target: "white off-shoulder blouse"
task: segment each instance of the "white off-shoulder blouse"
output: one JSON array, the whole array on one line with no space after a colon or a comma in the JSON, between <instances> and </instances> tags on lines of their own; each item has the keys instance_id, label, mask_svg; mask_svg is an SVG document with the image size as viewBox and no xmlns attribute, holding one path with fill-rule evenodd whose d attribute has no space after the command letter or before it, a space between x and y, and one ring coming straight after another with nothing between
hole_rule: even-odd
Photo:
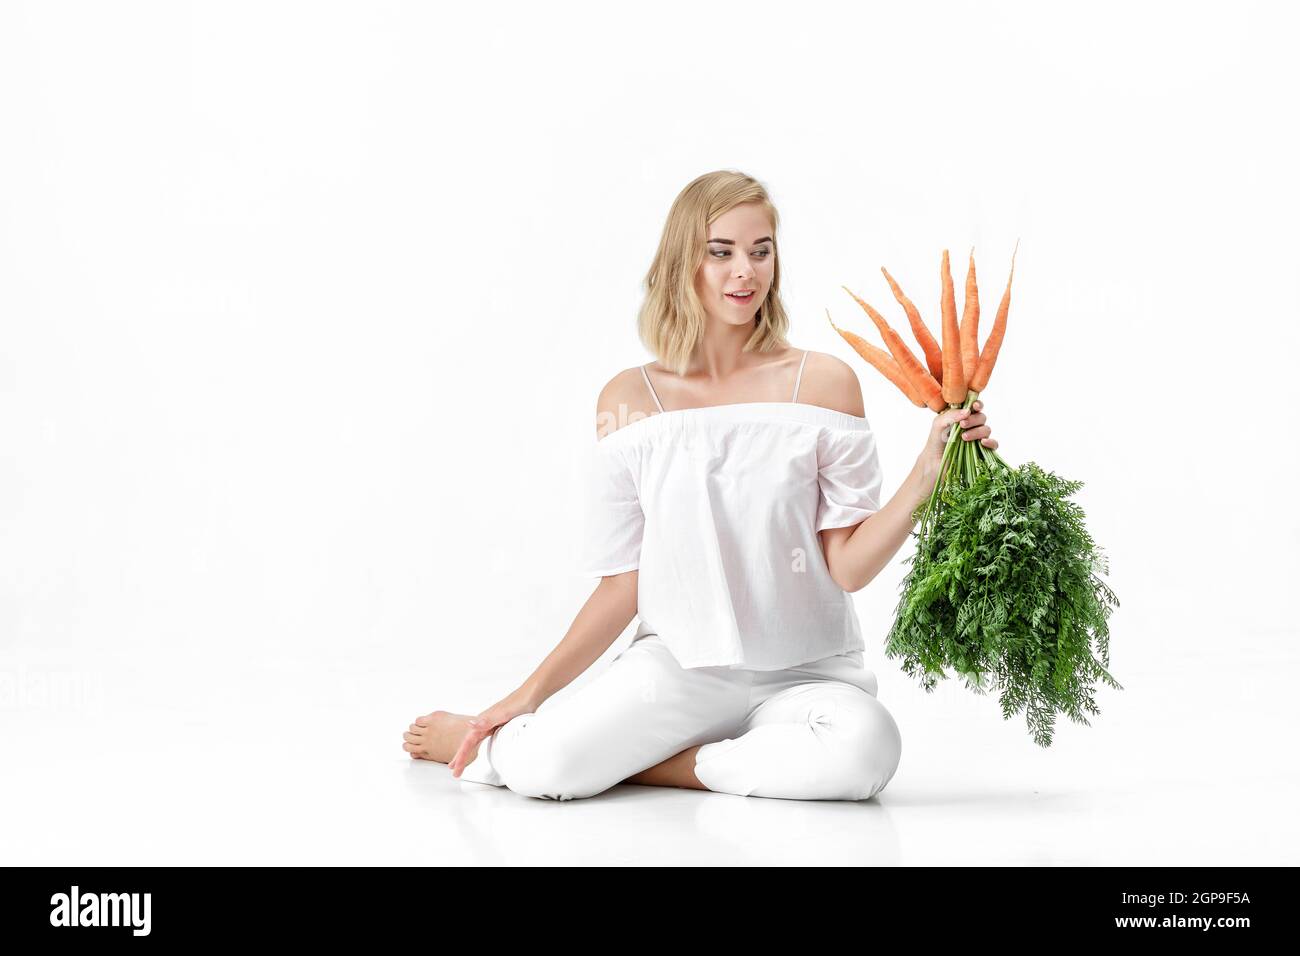
<instances>
[{"instance_id":1,"label":"white off-shoulder blouse","mask_svg":"<svg viewBox=\"0 0 1300 956\"><path fill-rule=\"evenodd\" d=\"M579 572L583 577L601 577L638 569L638 637L657 633L683 668L715 666L771 671L865 648L852 598L830 577L818 536L820 530L857 525L879 509L882 481L875 440L867 419L819 406L794 401L729 404L665 411L628 423L597 441L590 458Z\"/></svg>"}]
</instances>

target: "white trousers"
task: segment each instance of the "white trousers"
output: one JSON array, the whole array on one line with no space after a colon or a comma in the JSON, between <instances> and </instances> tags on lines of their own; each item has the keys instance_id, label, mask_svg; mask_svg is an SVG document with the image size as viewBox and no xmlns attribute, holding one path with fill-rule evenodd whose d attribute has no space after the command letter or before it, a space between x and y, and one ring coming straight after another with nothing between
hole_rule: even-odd
<instances>
[{"instance_id":1,"label":"white trousers","mask_svg":"<svg viewBox=\"0 0 1300 956\"><path fill-rule=\"evenodd\" d=\"M694 771L709 790L740 795L794 799L864 800L880 792L894 775L901 756L901 734L894 719L878 699L875 673L864 668L861 650L777 671L760 671L725 667L682 668L659 637L651 634L638 638L595 677L566 697L549 699L535 712L516 716L486 736L459 779L506 788L529 797L562 800L594 796L698 743Z\"/></svg>"}]
</instances>

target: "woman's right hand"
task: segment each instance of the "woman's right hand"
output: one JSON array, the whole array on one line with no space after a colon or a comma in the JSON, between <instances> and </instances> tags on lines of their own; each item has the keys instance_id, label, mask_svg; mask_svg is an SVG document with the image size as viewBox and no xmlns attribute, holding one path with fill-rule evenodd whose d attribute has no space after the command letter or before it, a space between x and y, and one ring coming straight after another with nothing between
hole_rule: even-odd
<instances>
[{"instance_id":1,"label":"woman's right hand","mask_svg":"<svg viewBox=\"0 0 1300 956\"><path fill-rule=\"evenodd\" d=\"M535 712L541 703L523 694L512 694L470 720L470 726L458 749L448 765L454 777L459 777L464 768L470 762L469 755L476 752L476 747L497 728L516 716Z\"/></svg>"}]
</instances>

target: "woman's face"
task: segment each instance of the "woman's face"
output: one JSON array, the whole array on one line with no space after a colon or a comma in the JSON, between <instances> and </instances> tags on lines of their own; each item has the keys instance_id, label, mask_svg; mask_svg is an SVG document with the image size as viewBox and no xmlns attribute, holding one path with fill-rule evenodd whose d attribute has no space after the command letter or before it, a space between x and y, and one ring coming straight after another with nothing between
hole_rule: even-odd
<instances>
[{"instance_id":1,"label":"woman's face","mask_svg":"<svg viewBox=\"0 0 1300 956\"><path fill-rule=\"evenodd\" d=\"M717 218L709 227L705 257L696 274L695 290L707 313L714 319L734 325L751 324L771 286L774 266L773 226L758 203L746 203L735 207ZM748 291L748 297L734 297L728 293Z\"/></svg>"}]
</instances>

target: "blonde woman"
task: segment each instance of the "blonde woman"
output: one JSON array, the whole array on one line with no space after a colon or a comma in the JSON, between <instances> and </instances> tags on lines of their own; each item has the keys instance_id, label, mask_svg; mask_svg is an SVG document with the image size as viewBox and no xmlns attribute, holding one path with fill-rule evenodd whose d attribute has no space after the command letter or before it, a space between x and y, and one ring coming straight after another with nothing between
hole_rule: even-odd
<instances>
[{"instance_id":1,"label":"blonde woman","mask_svg":"<svg viewBox=\"0 0 1300 956\"><path fill-rule=\"evenodd\" d=\"M911 535L914 511L934 487L950 425L962 421L962 438L997 448L979 404L935 415L910 473L889 501L881 505L882 475L856 372L838 357L793 347L787 340L788 318L781 300L777 212L761 184L737 171L717 171L690 182L673 203L648 275L638 332L658 361L619 372L600 392L580 570L600 581L561 642L517 690L475 717L439 711L417 718L403 737L411 757L449 763L453 776L539 798L562 800L594 796L619 783L682 787L775 798L861 800L879 793L893 777L901 758L901 736L895 720L877 697L877 677L863 665L865 646L850 594L869 584ZM635 616L640 618L633 642L574 694L547 702L601 656Z\"/></svg>"}]
</instances>

